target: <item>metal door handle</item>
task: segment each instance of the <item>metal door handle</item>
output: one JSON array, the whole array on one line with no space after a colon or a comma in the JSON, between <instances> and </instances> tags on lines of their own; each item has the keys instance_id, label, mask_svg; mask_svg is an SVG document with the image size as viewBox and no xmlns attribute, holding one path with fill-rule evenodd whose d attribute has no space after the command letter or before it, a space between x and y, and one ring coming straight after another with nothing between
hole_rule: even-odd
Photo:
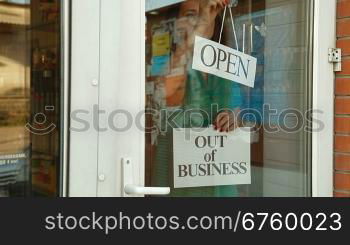
<instances>
[{"instance_id":1,"label":"metal door handle","mask_svg":"<svg viewBox=\"0 0 350 245\"><path fill-rule=\"evenodd\" d=\"M166 195L170 194L170 187L144 187L139 184L142 184L138 181L134 179L134 172L133 163L130 158L123 158L122 161L123 174L122 189L122 196L127 197L135 196L152 195Z\"/></svg>"},{"instance_id":2,"label":"metal door handle","mask_svg":"<svg viewBox=\"0 0 350 245\"><path fill-rule=\"evenodd\" d=\"M166 195L170 194L170 188L168 187L145 187L128 184L129 185L125 185L124 190L125 193L129 195Z\"/></svg>"}]
</instances>

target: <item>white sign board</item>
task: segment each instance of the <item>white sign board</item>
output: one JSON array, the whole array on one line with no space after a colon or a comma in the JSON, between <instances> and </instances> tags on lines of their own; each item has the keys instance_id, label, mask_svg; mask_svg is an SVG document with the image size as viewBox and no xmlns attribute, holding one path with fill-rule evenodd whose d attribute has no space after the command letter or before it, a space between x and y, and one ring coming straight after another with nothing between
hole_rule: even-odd
<instances>
[{"instance_id":1,"label":"white sign board","mask_svg":"<svg viewBox=\"0 0 350 245\"><path fill-rule=\"evenodd\" d=\"M184 2L184 0L146 0L146 12L154 10L165 7L171 5L176 4L182 2Z\"/></svg>"},{"instance_id":2,"label":"white sign board","mask_svg":"<svg viewBox=\"0 0 350 245\"><path fill-rule=\"evenodd\" d=\"M198 70L207 73L215 75L250 87L254 87L256 71L257 62L256 58L213 41L197 36L196 35L195 40L193 59L192 69Z\"/></svg>"},{"instance_id":3,"label":"white sign board","mask_svg":"<svg viewBox=\"0 0 350 245\"><path fill-rule=\"evenodd\" d=\"M174 164L173 168L174 178L174 188L214 186L251 184L250 142L250 129L244 128L240 128L230 133L221 133L211 128L191 129L173 129L173 142Z\"/></svg>"}]
</instances>

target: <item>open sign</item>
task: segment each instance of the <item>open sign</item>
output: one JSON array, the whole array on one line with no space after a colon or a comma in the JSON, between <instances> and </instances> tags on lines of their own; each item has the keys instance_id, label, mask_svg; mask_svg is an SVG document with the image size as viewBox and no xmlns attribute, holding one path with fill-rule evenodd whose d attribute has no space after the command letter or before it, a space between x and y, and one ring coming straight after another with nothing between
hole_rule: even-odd
<instances>
[{"instance_id":1,"label":"open sign","mask_svg":"<svg viewBox=\"0 0 350 245\"><path fill-rule=\"evenodd\" d=\"M241 52L218 43L198 36L196 36L195 41L193 58L192 69L198 70L207 73L215 75L250 87L254 87L256 71L257 59L253 57Z\"/></svg>"}]
</instances>

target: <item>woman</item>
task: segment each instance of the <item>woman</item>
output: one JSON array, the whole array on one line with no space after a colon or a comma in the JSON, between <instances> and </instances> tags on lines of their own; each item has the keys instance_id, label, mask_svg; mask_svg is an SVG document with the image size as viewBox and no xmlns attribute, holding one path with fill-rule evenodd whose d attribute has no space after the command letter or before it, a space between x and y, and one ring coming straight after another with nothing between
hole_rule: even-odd
<instances>
[{"instance_id":1,"label":"woman","mask_svg":"<svg viewBox=\"0 0 350 245\"><path fill-rule=\"evenodd\" d=\"M177 105L185 112L176 117L176 125L181 128L208 127L211 125L217 130L221 132L228 132L234 130L237 126L234 111L238 112L240 105L240 90L239 86L231 81L197 71L191 68L195 35L215 41L218 41L219 37L220 27L222 20L219 15L228 3L228 0L188 0L181 4L178 18L176 26L177 30L182 29L183 33L183 40L179 42L172 57L172 69L182 69L186 71L186 75L175 90L184 90L183 96L178 98ZM168 127L167 131L158 137L158 142L152 176L152 186L173 186L173 173L172 166L173 160L172 129ZM184 188L171 190L171 196L187 196L198 197L202 196L211 197L230 197L237 196L237 189L233 186L219 186L215 187ZM211 116L196 117L186 114L186 111L201 112ZM215 107L219 108L216 112L212 113Z\"/></svg>"}]
</instances>

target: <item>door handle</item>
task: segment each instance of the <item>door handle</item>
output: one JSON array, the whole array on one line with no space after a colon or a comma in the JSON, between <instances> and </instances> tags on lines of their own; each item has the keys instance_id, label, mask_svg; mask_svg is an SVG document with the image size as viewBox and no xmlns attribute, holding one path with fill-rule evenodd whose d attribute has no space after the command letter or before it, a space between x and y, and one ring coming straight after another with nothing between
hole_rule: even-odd
<instances>
[{"instance_id":1,"label":"door handle","mask_svg":"<svg viewBox=\"0 0 350 245\"><path fill-rule=\"evenodd\" d=\"M170 187L146 187L135 184L134 183L134 171L132 162L130 158L123 158L122 160L123 176L122 181L123 179L122 186L122 196L127 197L135 196L150 195L166 195L170 194Z\"/></svg>"},{"instance_id":2,"label":"door handle","mask_svg":"<svg viewBox=\"0 0 350 245\"><path fill-rule=\"evenodd\" d=\"M124 192L128 195L166 195L170 194L170 188L168 187L144 187L129 184L124 186Z\"/></svg>"}]
</instances>

